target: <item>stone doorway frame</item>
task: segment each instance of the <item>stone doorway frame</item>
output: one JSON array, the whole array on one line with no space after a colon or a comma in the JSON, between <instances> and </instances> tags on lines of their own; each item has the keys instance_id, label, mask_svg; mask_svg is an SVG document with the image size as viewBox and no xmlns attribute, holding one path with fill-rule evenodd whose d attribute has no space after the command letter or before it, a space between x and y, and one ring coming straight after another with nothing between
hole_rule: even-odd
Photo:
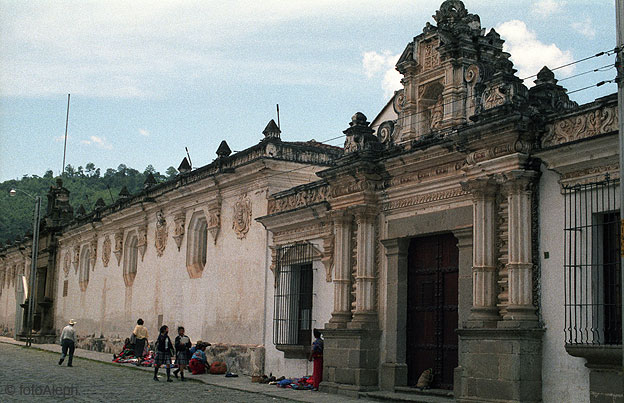
<instances>
[{"instance_id":1,"label":"stone doorway frame","mask_svg":"<svg viewBox=\"0 0 624 403\"><path fill-rule=\"evenodd\" d=\"M380 390L395 391L397 387L407 387L406 344L408 247L412 238L450 232L458 239L459 258L458 299L458 325L461 329L463 321L467 320L472 306L472 256L473 252L472 205L448 210L394 219L390 218L387 223L387 238L381 241L385 248L386 270L384 300L382 305L383 313L383 330L384 336L381 341L381 351L386 352L380 366ZM462 355L461 356L461 337L458 345L459 353L459 366L455 368L454 385L455 394L458 395L461 379Z\"/></svg>"}]
</instances>

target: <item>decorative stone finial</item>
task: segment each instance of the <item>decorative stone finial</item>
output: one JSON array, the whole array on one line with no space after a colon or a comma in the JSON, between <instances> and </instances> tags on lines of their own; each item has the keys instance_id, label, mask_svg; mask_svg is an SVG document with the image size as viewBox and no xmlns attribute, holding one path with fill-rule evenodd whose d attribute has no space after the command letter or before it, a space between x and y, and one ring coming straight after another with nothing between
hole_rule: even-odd
<instances>
[{"instance_id":1,"label":"decorative stone finial","mask_svg":"<svg viewBox=\"0 0 624 403\"><path fill-rule=\"evenodd\" d=\"M557 84L558 80L555 77L554 73L545 65L537 75L536 81L534 80L535 86L529 89L529 101L532 106L543 113L561 112L578 107L578 104L570 99L565 88Z\"/></svg>"},{"instance_id":2,"label":"decorative stone finial","mask_svg":"<svg viewBox=\"0 0 624 403\"><path fill-rule=\"evenodd\" d=\"M433 17L439 26L446 25L451 25L461 20L468 15L466 8L462 1L458 0L446 0L441 4L440 8Z\"/></svg>"},{"instance_id":3,"label":"decorative stone finial","mask_svg":"<svg viewBox=\"0 0 624 403\"><path fill-rule=\"evenodd\" d=\"M106 204L103 199L104 198L100 198L102 197L98 198L95 204L95 208L98 209L103 208L107 205Z\"/></svg>"},{"instance_id":4,"label":"decorative stone finial","mask_svg":"<svg viewBox=\"0 0 624 403\"><path fill-rule=\"evenodd\" d=\"M178 168L178 171L181 173L187 173L191 171L191 166L187 158L185 156Z\"/></svg>"},{"instance_id":5,"label":"decorative stone finial","mask_svg":"<svg viewBox=\"0 0 624 403\"><path fill-rule=\"evenodd\" d=\"M130 198L131 196L127 188L128 187L124 185L120 191L118 195L121 200L124 200Z\"/></svg>"},{"instance_id":6,"label":"decorative stone finial","mask_svg":"<svg viewBox=\"0 0 624 403\"><path fill-rule=\"evenodd\" d=\"M152 173L150 172L149 172L144 182L144 189L146 189L156 184L157 183Z\"/></svg>"},{"instance_id":7,"label":"decorative stone finial","mask_svg":"<svg viewBox=\"0 0 624 403\"><path fill-rule=\"evenodd\" d=\"M555 76L553 72L546 66L544 66L539 72L537 75L537 79L533 82L537 85L546 84L546 83L551 84L555 84L559 81L555 79Z\"/></svg>"},{"instance_id":8,"label":"decorative stone finial","mask_svg":"<svg viewBox=\"0 0 624 403\"><path fill-rule=\"evenodd\" d=\"M342 132L346 134L345 147L345 153L349 153L366 149L370 149L373 144L379 144L377 137L373 134L374 130L370 128L365 115L358 111L352 118L348 128Z\"/></svg>"},{"instance_id":9,"label":"decorative stone finial","mask_svg":"<svg viewBox=\"0 0 624 403\"><path fill-rule=\"evenodd\" d=\"M86 211L83 205L81 204L80 204L76 212L78 216L84 216L86 213Z\"/></svg>"},{"instance_id":10,"label":"decorative stone finial","mask_svg":"<svg viewBox=\"0 0 624 403\"><path fill-rule=\"evenodd\" d=\"M61 177L57 177L56 180L57 188L60 189L61 189L63 184L62 179Z\"/></svg>"},{"instance_id":11,"label":"decorative stone finial","mask_svg":"<svg viewBox=\"0 0 624 403\"><path fill-rule=\"evenodd\" d=\"M231 153L232 152L230 148L225 140L223 140L220 144L216 152L217 156L220 158L228 157Z\"/></svg>"},{"instance_id":12,"label":"decorative stone finial","mask_svg":"<svg viewBox=\"0 0 624 403\"><path fill-rule=\"evenodd\" d=\"M263 132L265 139L268 138L275 138L279 139L281 131L273 119L271 119L269 123L267 125Z\"/></svg>"}]
</instances>

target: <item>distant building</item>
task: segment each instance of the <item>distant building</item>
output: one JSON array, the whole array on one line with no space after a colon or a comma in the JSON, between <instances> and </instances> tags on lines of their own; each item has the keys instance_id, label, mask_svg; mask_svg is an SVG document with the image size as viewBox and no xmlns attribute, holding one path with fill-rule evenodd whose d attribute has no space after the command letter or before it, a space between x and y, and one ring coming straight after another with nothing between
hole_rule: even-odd
<instances>
[{"instance_id":1,"label":"distant building","mask_svg":"<svg viewBox=\"0 0 624 403\"><path fill-rule=\"evenodd\" d=\"M370 124L362 113L355 113L345 132L344 150L315 143L283 142L275 122L268 124L261 143L233 155L223 142L213 163L194 171L186 160L177 179L161 184L148 183L139 195L122 194L116 203L73 218L55 231L47 261L46 299L36 292L49 326L37 326L40 337L57 332L69 317L78 320L79 346L108 351L118 348L138 317L144 318L152 335L160 324L183 325L190 336L216 343L211 352L242 373L299 376L312 372L306 358L313 328L322 328L325 340L323 391L373 397L382 392L412 393L421 375L430 369L432 389L444 389L460 402L584 402L623 399L619 190L617 98L611 95L579 107L545 66L529 90L517 76L499 34L481 28L478 15L469 14L460 0L446 0L435 14L436 26L429 24L408 44L397 64L404 86ZM28 240L0 250L0 325L20 338L23 300L19 285L28 265Z\"/></svg>"}]
</instances>

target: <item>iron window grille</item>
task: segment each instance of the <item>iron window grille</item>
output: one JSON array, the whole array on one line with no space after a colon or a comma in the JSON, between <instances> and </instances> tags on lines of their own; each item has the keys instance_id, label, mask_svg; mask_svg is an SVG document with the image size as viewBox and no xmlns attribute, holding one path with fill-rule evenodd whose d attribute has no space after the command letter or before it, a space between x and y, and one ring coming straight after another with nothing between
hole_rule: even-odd
<instances>
[{"instance_id":1,"label":"iron window grille","mask_svg":"<svg viewBox=\"0 0 624 403\"><path fill-rule=\"evenodd\" d=\"M622 316L620 246L620 220L619 207L620 203L618 191L619 180L613 180L607 175L602 179L598 179L589 183L563 186L565 223L564 249L565 317L565 344L622 345Z\"/></svg>"},{"instance_id":2,"label":"iron window grille","mask_svg":"<svg viewBox=\"0 0 624 403\"><path fill-rule=\"evenodd\" d=\"M276 273L277 277L274 305L274 324L273 341L275 345L307 345L311 343L312 324L313 280L313 246L307 242L281 247L277 249Z\"/></svg>"}]
</instances>

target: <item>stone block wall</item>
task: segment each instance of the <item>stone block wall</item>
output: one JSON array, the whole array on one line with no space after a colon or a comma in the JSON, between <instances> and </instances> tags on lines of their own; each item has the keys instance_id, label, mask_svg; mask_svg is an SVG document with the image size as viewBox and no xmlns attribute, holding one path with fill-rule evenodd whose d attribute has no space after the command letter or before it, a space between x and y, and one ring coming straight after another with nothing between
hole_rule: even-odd
<instances>
[{"instance_id":1,"label":"stone block wall","mask_svg":"<svg viewBox=\"0 0 624 403\"><path fill-rule=\"evenodd\" d=\"M497 329L462 329L460 333L461 341L460 362L461 370L459 374L461 378L458 385L459 393L456 397L458 402L538 402L542 400L541 393L542 389L541 380L542 371L541 330Z\"/></svg>"}]
</instances>

